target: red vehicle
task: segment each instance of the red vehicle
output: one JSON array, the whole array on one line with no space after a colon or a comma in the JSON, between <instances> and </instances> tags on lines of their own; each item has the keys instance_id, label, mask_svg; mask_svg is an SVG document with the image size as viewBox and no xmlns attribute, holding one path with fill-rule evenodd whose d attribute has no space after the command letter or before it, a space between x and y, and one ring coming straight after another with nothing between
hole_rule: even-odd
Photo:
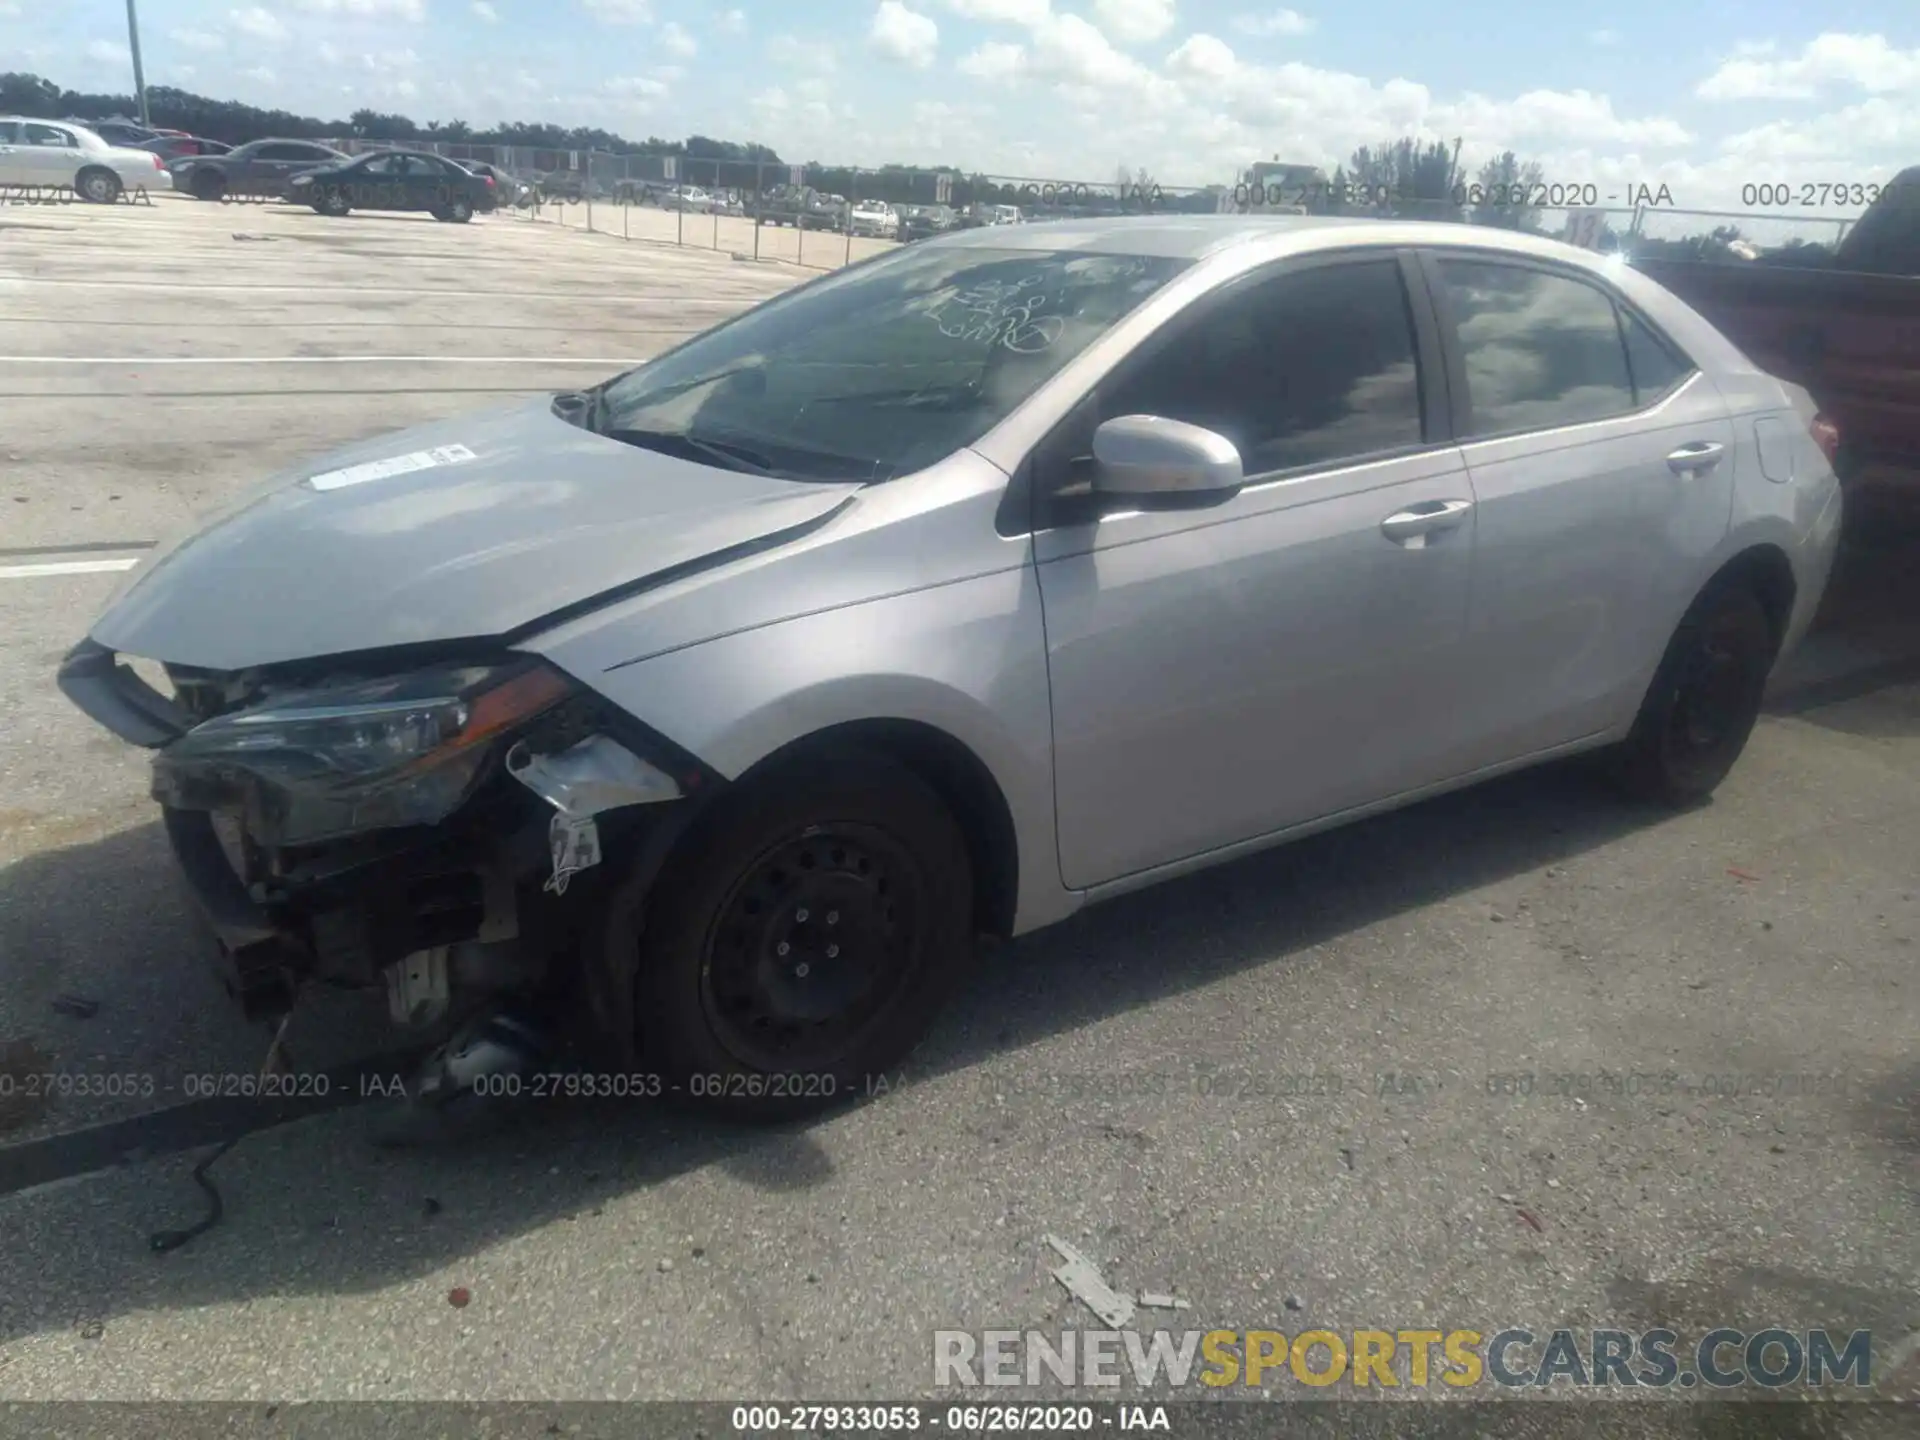
<instances>
[{"instance_id":1,"label":"red vehicle","mask_svg":"<svg viewBox=\"0 0 1920 1440\"><path fill-rule=\"evenodd\" d=\"M1782 264L1762 260L1636 261L1634 265L1701 312L1761 366L1778 377L1804 386L1840 431L1842 480L1855 479L1868 470L1890 470L1920 485L1920 165L1892 179L1824 265Z\"/></svg>"}]
</instances>

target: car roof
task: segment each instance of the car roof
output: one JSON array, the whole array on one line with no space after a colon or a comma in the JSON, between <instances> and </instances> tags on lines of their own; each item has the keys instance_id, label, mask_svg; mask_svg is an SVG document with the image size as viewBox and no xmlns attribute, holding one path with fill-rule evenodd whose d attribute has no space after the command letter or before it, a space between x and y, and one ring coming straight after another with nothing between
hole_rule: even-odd
<instances>
[{"instance_id":1,"label":"car roof","mask_svg":"<svg viewBox=\"0 0 1920 1440\"><path fill-rule=\"evenodd\" d=\"M1564 261L1573 257L1590 266L1599 256L1559 241L1498 228L1442 222L1351 217L1278 215L1263 216L1166 214L1040 221L1013 231L964 231L931 243L942 245L1044 251L1082 250L1092 253L1135 255L1200 261L1252 244L1290 254L1385 243L1448 248L1468 247Z\"/></svg>"}]
</instances>

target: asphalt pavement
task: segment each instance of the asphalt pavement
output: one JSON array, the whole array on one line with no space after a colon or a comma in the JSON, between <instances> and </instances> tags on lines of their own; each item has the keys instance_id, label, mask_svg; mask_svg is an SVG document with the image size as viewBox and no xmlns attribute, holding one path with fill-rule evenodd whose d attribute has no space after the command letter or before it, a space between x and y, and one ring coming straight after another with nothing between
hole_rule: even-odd
<instances>
[{"instance_id":1,"label":"asphalt pavement","mask_svg":"<svg viewBox=\"0 0 1920 1440\"><path fill-rule=\"evenodd\" d=\"M933 1333L1101 1325L1050 1273L1062 1237L1127 1293L1164 1291L1189 1303L1137 1326L1353 1329L1870 1329L1882 1357L1920 1327L1915 953L1920 939L1920 677L1910 642L1920 530L1866 536L1842 569L1833 619L1783 681L1746 757L1712 804L1678 817L1623 806L1574 765L1508 779L1120 900L987 954L940 1028L887 1087L806 1124L735 1130L637 1101L544 1107L508 1136L440 1154L377 1151L360 1104L253 1129L207 1109L199 1078L257 1068L267 1039L227 1009L156 829L141 756L88 723L53 688L52 669L126 573L122 563L296 458L403 425L597 379L806 276L802 270L497 217L471 224L173 201L0 213L0 1073L72 1076L52 1095L1 1094L0 1335L0 1400L729 1400L933 1396ZM286 1039L302 1069L347 1065L386 1044L377 1007L348 997L298 1016ZM201 1215L188 1142L251 1129L213 1170L225 1219L186 1248L157 1257L147 1237ZM1678 1434L1739 1434L1692 1406Z\"/></svg>"}]
</instances>

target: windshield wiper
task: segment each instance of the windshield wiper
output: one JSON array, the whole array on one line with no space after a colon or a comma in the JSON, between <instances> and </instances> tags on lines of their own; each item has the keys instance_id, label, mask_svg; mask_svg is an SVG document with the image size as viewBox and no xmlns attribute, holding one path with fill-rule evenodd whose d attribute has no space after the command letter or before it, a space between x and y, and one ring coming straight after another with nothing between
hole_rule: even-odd
<instances>
[{"instance_id":1,"label":"windshield wiper","mask_svg":"<svg viewBox=\"0 0 1920 1440\"><path fill-rule=\"evenodd\" d=\"M772 461L753 449L730 442L694 436L686 432L637 428L616 428L603 432L607 437L627 444L715 464L730 470L765 475L777 475Z\"/></svg>"}]
</instances>

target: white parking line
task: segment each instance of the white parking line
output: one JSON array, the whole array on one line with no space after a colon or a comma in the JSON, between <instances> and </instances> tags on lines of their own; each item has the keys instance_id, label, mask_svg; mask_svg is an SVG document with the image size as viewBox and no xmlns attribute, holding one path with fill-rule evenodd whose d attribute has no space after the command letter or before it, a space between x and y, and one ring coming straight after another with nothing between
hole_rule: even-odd
<instances>
[{"instance_id":1,"label":"white parking line","mask_svg":"<svg viewBox=\"0 0 1920 1440\"><path fill-rule=\"evenodd\" d=\"M492 365L579 365L628 367L636 363L632 356L607 358L583 357L364 355L339 356L277 356L255 357L174 356L138 357L0 356L0 364L37 365L122 365L140 367L160 365L226 365L249 366L292 364L463 364Z\"/></svg>"},{"instance_id":2,"label":"white parking line","mask_svg":"<svg viewBox=\"0 0 1920 1440\"><path fill-rule=\"evenodd\" d=\"M123 571L130 569L140 563L139 557L118 559L62 561L4 566L0 566L0 579L15 579Z\"/></svg>"}]
</instances>

